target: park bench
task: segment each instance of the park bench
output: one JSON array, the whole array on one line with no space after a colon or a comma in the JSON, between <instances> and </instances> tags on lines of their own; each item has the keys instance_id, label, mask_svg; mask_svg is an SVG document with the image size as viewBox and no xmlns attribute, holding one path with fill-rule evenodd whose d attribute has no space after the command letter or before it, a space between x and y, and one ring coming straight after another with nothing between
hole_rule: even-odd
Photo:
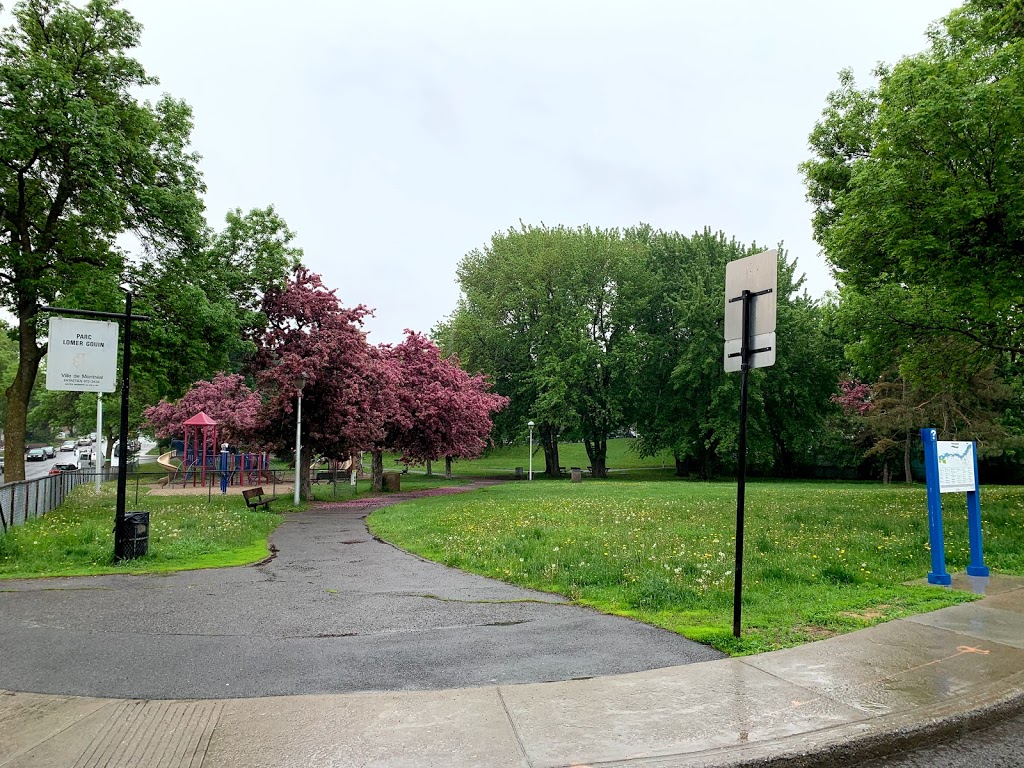
<instances>
[{"instance_id":1,"label":"park bench","mask_svg":"<svg viewBox=\"0 0 1024 768\"><path fill-rule=\"evenodd\" d=\"M264 496L264 491L262 487L257 487L243 490L243 497L247 507L254 509L264 508L264 510L269 512L269 504L277 499L277 496L269 497Z\"/></svg>"}]
</instances>

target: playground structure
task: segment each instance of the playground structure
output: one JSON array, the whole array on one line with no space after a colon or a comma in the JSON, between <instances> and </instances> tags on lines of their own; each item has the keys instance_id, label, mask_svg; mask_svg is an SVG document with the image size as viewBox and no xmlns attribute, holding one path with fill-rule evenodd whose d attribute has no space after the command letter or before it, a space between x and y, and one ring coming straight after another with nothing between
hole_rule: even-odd
<instances>
[{"instance_id":1,"label":"playground structure","mask_svg":"<svg viewBox=\"0 0 1024 768\"><path fill-rule=\"evenodd\" d=\"M158 463L168 474L160 480L160 486L204 486L215 478L222 479L227 475L227 485L258 485L265 480L271 480L269 460L269 454L229 452L217 442L217 422L204 412L200 412L184 422L185 438L180 447L163 454L158 458ZM181 465L173 463L175 458L181 459Z\"/></svg>"}]
</instances>

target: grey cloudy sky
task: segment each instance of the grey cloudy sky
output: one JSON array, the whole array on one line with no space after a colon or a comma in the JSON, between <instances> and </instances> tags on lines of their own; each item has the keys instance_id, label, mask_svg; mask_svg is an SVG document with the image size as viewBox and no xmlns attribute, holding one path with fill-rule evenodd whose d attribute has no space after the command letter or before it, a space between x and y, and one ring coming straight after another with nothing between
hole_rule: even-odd
<instances>
[{"instance_id":1,"label":"grey cloudy sky","mask_svg":"<svg viewBox=\"0 0 1024 768\"><path fill-rule=\"evenodd\" d=\"M191 104L195 113L194 147L203 157L209 221L219 229L227 209L274 205L297 235L308 265L348 303L375 307L371 341L397 341L405 327L426 331L454 308L458 295L454 268L464 254L516 222L624 227L642 222L688 234L710 225L744 242L784 243L808 277L807 288L816 297L832 286L811 234L810 215L797 165L808 156L806 139L841 68L851 66L864 83L876 64L924 49L926 27L957 5L953 0L719 0L474 0L293 0L289 2L206 0L123 0L124 5L146 26L137 56L167 91Z\"/></svg>"}]
</instances>

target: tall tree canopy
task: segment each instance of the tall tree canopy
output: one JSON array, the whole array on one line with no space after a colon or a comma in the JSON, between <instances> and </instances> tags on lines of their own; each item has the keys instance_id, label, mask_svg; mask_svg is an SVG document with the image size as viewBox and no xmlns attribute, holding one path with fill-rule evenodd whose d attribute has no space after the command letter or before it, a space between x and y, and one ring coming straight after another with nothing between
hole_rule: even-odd
<instances>
[{"instance_id":1,"label":"tall tree canopy","mask_svg":"<svg viewBox=\"0 0 1024 768\"><path fill-rule=\"evenodd\" d=\"M626 231L525 226L495 235L488 248L469 253L458 268L463 295L450 321L436 329L443 348L457 353L464 366L487 372L512 403L497 421L505 439L521 438L527 420L538 421L548 474L558 474L557 440L563 436L583 440L596 476L606 474L606 437L635 427L641 449L649 454L669 449L681 471L687 467L709 477L730 462L735 451L739 380L723 373L722 328L725 264L755 251L708 230L690 238L641 226ZM775 368L752 376L752 459L762 469L810 462L838 376L838 356L824 334L821 308L799 291L801 281L783 254L780 258L779 355Z\"/></svg>"},{"instance_id":2,"label":"tall tree canopy","mask_svg":"<svg viewBox=\"0 0 1024 768\"><path fill-rule=\"evenodd\" d=\"M840 88L830 95L822 117L809 138L814 157L802 165L810 201L815 205L814 232L840 283L863 293L874 293L889 306L913 305L913 316L901 312L900 325L938 336L961 335L980 348L1007 353L1010 363L1024 352L1024 151L1024 5L1010 0L970 0L929 31L930 48L890 66L877 68L878 85L859 89L850 70L840 73Z\"/></svg>"},{"instance_id":3,"label":"tall tree canopy","mask_svg":"<svg viewBox=\"0 0 1024 768\"><path fill-rule=\"evenodd\" d=\"M525 434L527 420L537 421L548 475L559 473L558 440L564 434L575 434L584 441L596 475L604 475L607 437L623 425L623 397L630 377L619 344L628 333L630 318L620 311L619 297L640 274L640 251L635 242L614 229L521 226L495 235L486 247L469 252L457 268L462 297L452 317L435 332L446 352L457 354L463 365L489 374L498 393L512 398L510 408L495 420L501 437L511 441Z\"/></svg>"},{"instance_id":4,"label":"tall tree canopy","mask_svg":"<svg viewBox=\"0 0 1024 768\"><path fill-rule=\"evenodd\" d=\"M870 412L876 437L901 448L908 477L913 430L925 419L947 439L978 438L988 454L1012 451L1019 442L999 421L1013 421L999 414L1013 398L1024 399L1024 377L1018 364L1024 351L1024 151L1024 5L1014 0L970 0L930 29L927 50L876 70L877 85L861 88L845 70L809 140L814 157L801 166L814 210L814 231L841 287L839 316L855 375L873 382L875 395L888 404Z\"/></svg>"},{"instance_id":5,"label":"tall tree canopy","mask_svg":"<svg viewBox=\"0 0 1024 768\"><path fill-rule=\"evenodd\" d=\"M46 346L41 342L40 307L65 300L81 308L98 308L90 299L115 294L126 260L115 242L120 233L133 232L151 253L195 241L202 229L201 180L188 145L192 122L189 106L166 95L154 103L139 103L137 89L157 83L126 51L138 46L141 26L112 0L91 0L81 9L64 0L25 0L13 7L14 24L0 32L0 301L16 316L19 347L19 367L8 390L5 434L8 478L24 477L23 451L28 401Z\"/></svg>"},{"instance_id":6,"label":"tall tree canopy","mask_svg":"<svg viewBox=\"0 0 1024 768\"><path fill-rule=\"evenodd\" d=\"M451 474L451 460L461 458L473 458L481 455L487 447L492 427L492 414L502 409L508 402L508 398L492 393L487 379L481 375L471 375L460 368L457 360L444 358L438 346L422 334L407 330L405 340L388 351L389 358L396 363L399 377L397 396L399 409L404 412L405 418L396 421L387 441L391 449L401 453L403 460L416 464L446 458L446 474Z\"/></svg>"},{"instance_id":7,"label":"tall tree canopy","mask_svg":"<svg viewBox=\"0 0 1024 768\"><path fill-rule=\"evenodd\" d=\"M361 324L370 311L361 305L350 309L342 306L334 291L325 288L319 276L299 266L283 290L269 289L262 301L267 327L255 336L256 352L248 367L265 399L257 419L256 430L260 443L285 450L294 445L296 425L297 378L303 378L303 466L308 466L313 453L333 459L345 459L354 451L376 447L386 441L385 418L397 410L394 403L396 378L382 353L368 344ZM304 493L308 494L308 475L303 477Z\"/></svg>"},{"instance_id":8,"label":"tall tree canopy","mask_svg":"<svg viewBox=\"0 0 1024 768\"><path fill-rule=\"evenodd\" d=\"M650 300L638 315L632 341L637 347L639 396L632 399L630 413L638 432L640 450L649 455L665 450L674 456L679 474L690 471L706 478L734 465L738 438L739 376L725 373L723 365L723 316L726 263L762 250L757 245L746 246L707 229L688 238L677 233L638 231L650 245L646 273L652 276ZM783 249L779 251L777 358L775 366L750 373L749 461L756 468L786 475L800 465L813 464L838 376L840 350L827 338L820 307L800 290L802 281Z\"/></svg>"}]
</instances>

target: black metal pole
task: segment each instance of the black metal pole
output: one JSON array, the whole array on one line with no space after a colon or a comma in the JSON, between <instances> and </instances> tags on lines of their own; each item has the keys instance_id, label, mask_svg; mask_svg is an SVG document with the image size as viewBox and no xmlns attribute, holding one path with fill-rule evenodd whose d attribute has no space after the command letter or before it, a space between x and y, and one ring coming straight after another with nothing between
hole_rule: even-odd
<instances>
[{"instance_id":1,"label":"black metal pole","mask_svg":"<svg viewBox=\"0 0 1024 768\"><path fill-rule=\"evenodd\" d=\"M750 304L753 296L749 290L743 290L741 307L742 313L741 327L742 333L740 354L741 368L740 419L739 430L738 463L737 514L734 579L734 599L733 636L739 639L741 631L742 570L743 564L746 455L746 438L749 362L750 320Z\"/></svg>"},{"instance_id":2,"label":"black metal pole","mask_svg":"<svg viewBox=\"0 0 1024 768\"><path fill-rule=\"evenodd\" d=\"M125 559L125 527L128 442L129 396L131 353L132 294L129 290L126 294L124 322L125 337L123 347L122 370L122 382L118 458L117 498L116 503L114 559L118 561Z\"/></svg>"}]
</instances>

